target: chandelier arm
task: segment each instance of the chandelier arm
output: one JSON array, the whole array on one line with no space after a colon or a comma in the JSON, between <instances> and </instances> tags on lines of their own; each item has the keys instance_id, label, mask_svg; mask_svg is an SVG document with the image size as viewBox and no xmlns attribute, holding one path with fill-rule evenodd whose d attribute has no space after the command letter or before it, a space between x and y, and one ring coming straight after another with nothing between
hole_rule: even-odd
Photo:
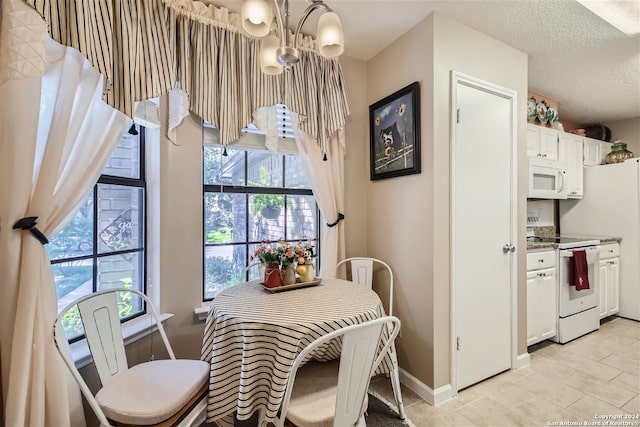
<instances>
[{"instance_id":1,"label":"chandelier arm","mask_svg":"<svg viewBox=\"0 0 640 427\"><path fill-rule=\"evenodd\" d=\"M279 32L280 36L280 40L281 46L286 46L288 43L288 32L285 32L281 14L281 9L278 0L273 0L276 18L277 28ZM287 0L284 0L283 3L285 7L285 12L288 16L288 4ZM287 19L288 22L288 17Z\"/></svg>"},{"instance_id":2,"label":"chandelier arm","mask_svg":"<svg viewBox=\"0 0 640 427\"><path fill-rule=\"evenodd\" d=\"M311 4L306 8L301 18L298 23L294 34L293 47L297 49L299 36L303 25L311 14L316 10L322 8L327 12L331 12L333 10L330 8L320 0L313 0Z\"/></svg>"}]
</instances>

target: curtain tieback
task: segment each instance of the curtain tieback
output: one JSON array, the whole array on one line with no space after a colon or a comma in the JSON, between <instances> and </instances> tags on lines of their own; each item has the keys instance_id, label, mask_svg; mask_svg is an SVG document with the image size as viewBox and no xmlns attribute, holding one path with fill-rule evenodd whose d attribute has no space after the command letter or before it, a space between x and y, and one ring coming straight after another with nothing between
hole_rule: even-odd
<instances>
[{"instance_id":1,"label":"curtain tieback","mask_svg":"<svg viewBox=\"0 0 640 427\"><path fill-rule=\"evenodd\" d=\"M19 220L14 224L13 229L20 229L29 231L40 241L42 245L46 245L49 242L46 236L36 227L36 223L37 217L26 217Z\"/></svg>"},{"instance_id":2,"label":"curtain tieback","mask_svg":"<svg viewBox=\"0 0 640 427\"><path fill-rule=\"evenodd\" d=\"M330 224L328 222L327 225L329 227L333 227L337 225L340 221L345 219L345 218L344 214L340 213L338 213L338 217L336 221Z\"/></svg>"}]
</instances>

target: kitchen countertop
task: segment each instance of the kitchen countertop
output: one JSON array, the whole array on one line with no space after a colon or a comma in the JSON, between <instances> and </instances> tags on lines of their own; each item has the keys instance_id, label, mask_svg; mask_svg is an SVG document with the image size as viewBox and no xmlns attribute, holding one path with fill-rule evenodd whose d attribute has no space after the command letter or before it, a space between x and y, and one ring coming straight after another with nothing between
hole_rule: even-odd
<instances>
[{"instance_id":1,"label":"kitchen countertop","mask_svg":"<svg viewBox=\"0 0 640 427\"><path fill-rule=\"evenodd\" d=\"M527 250L546 249L555 249L559 246L558 245L557 243L547 242L533 242L527 241Z\"/></svg>"},{"instance_id":2,"label":"kitchen countertop","mask_svg":"<svg viewBox=\"0 0 640 427\"><path fill-rule=\"evenodd\" d=\"M620 243L623 239L620 237L611 236L593 235L580 235L562 234L561 237L574 237L585 238L585 240L599 240L601 244L612 243ZM558 244L554 242L543 242L527 241L527 250L553 249L557 249Z\"/></svg>"},{"instance_id":3,"label":"kitchen countertop","mask_svg":"<svg viewBox=\"0 0 640 427\"><path fill-rule=\"evenodd\" d=\"M601 244L612 243L619 243L623 240L622 239L621 237L610 236L596 235L586 235L582 234L580 235L564 234L561 236L572 237L576 237L601 240L600 241Z\"/></svg>"}]
</instances>

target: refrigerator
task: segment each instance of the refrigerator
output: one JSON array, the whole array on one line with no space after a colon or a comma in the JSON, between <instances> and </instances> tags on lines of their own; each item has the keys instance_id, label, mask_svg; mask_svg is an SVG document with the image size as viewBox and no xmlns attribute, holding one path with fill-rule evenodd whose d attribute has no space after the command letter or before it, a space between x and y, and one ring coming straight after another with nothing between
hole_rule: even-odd
<instances>
[{"instance_id":1,"label":"refrigerator","mask_svg":"<svg viewBox=\"0 0 640 427\"><path fill-rule=\"evenodd\" d=\"M559 200L559 211L560 233L565 234L596 235L622 238L619 257L620 272L620 310L618 315L624 317L640 321L640 158L633 158L621 163L588 167L584 167L584 194L582 200Z\"/></svg>"}]
</instances>

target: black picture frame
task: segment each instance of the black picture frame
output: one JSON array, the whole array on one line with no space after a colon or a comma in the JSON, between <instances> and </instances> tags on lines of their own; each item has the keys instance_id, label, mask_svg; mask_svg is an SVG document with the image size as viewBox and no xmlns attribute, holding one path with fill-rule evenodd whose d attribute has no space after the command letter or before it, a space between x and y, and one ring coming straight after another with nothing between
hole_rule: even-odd
<instances>
[{"instance_id":1,"label":"black picture frame","mask_svg":"<svg viewBox=\"0 0 640 427\"><path fill-rule=\"evenodd\" d=\"M420 173L420 101L419 82L414 82L369 106L370 154L370 180L377 180Z\"/></svg>"}]
</instances>

